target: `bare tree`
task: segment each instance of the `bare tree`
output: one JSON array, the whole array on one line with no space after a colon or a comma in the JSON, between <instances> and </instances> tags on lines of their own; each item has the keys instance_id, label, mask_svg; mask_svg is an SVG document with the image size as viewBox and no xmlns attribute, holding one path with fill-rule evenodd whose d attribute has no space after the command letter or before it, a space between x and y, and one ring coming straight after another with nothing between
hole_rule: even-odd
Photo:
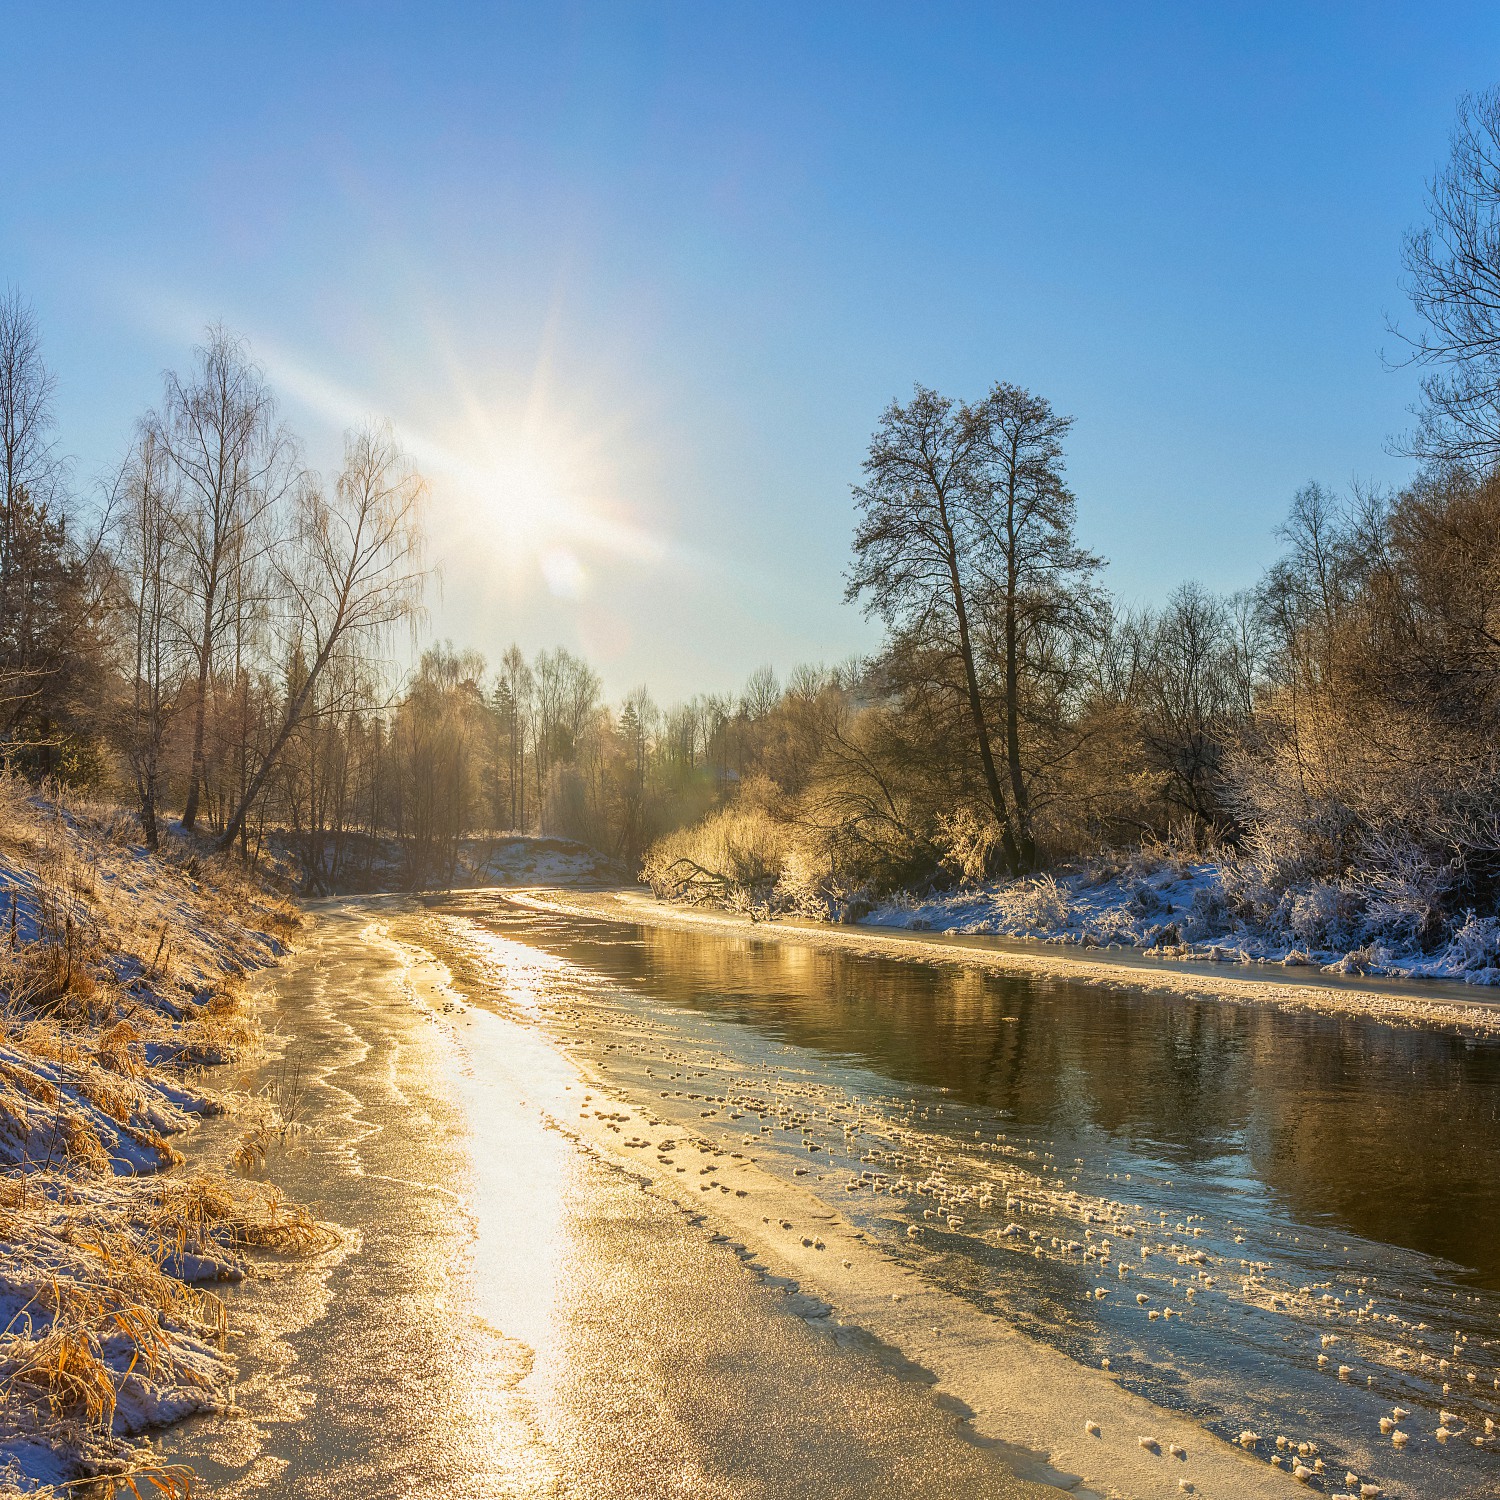
<instances>
[{"instance_id":1,"label":"bare tree","mask_svg":"<svg viewBox=\"0 0 1500 1500\"><path fill-rule=\"evenodd\" d=\"M538 653L534 669L535 698L534 743L535 771L539 814L544 810L548 779L554 765L567 763L598 706L601 681L586 662L562 648Z\"/></svg>"},{"instance_id":2,"label":"bare tree","mask_svg":"<svg viewBox=\"0 0 1500 1500\"><path fill-rule=\"evenodd\" d=\"M217 843L227 849L240 834L246 813L263 788L287 742L315 706L315 691L325 671L340 653L366 651L395 625L412 619L419 608L426 576L422 566L421 514L427 488L387 429L367 427L346 437L344 466L331 496L306 476L297 498L296 534L291 545L276 552L277 577L291 605L287 638L306 664L299 680L290 683L281 717Z\"/></svg>"},{"instance_id":3,"label":"bare tree","mask_svg":"<svg viewBox=\"0 0 1500 1500\"><path fill-rule=\"evenodd\" d=\"M510 796L510 828L523 831L526 826L525 775L526 745L532 732L535 691L535 679L518 646L513 644L505 653L498 678L497 695L500 712L506 731L507 778Z\"/></svg>"},{"instance_id":4,"label":"bare tree","mask_svg":"<svg viewBox=\"0 0 1500 1500\"><path fill-rule=\"evenodd\" d=\"M1076 501L1064 482L1062 442L1072 421L1056 414L1044 399L1003 382L973 407L919 387L908 405L893 404L884 414L864 466L868 481L854 492L862 514L846 596L858 597L893 630L891 661L908 680L950 681L962 696L1005 866L1014 874L1034 869L1038 855L1035 831L1036 766L1027 753L1027 733L1046 719L1053 730L1061 720L1061 697L1072 673L1075 639L1092 628L1101 602L1092 580L1100 561L1077 546L1072 535ZM1057 745L1042 759L1056 762Z\"/></svg>"},{"instance_id":5,"label":"bare tree","mask_svg":"<svg viewBox=\"0 0 1500 1500\"><path fill-rule=\"evenodd\" d=\"M1240 630L1245 628L1229 603L1191 581L1176 588L1163 610L1139 622L1140 667L1137 678L1141 733L1155 766L1165 775L1166 796L1207 827L1221 822L1220 784L1225 756L1243 719L1240 709L1243 698Z\"/></svg>"},{"instance_id":6,"label":"bare tree","mask_svg":"<svg viewBox=\"0 0 1500 1500\"><path fill-rule=\"evenodd\" d=\"M1416 362L1430 368L1422 383L1425 400L1418 427L1406 447L1419 456L1464 464L1483 472L1500 461L1500 88L1461 98L1447 161L1427 185L1428 223L1406 235L1402 254L1408 295L1426 326L1419 333L1402 336Z\"/></svg>"},{"instance_id":7,"label":"bare tree","mask_svg":"<svg viewBox=\"0 0 1500 1500\"><path fill-rule=\"evenodd\" d=\"M1045 399L1009 383L998 383L968 417L977 437L977 472L970 512L986 622L997 631L1005 750L1019 870L1036 867L1033 773L1023 754L1022 727L1029 710L1058 720L1057 708L1071 664L1069 645L1098 628L1103 600L1093 580L1102 560L1077 545L1074 536L1076 501L1064 478L1063 443L1073 419L1056 413Z\"/></svg>"},{"instance_id":8,"label":"bare tree","mask_svg":"<svg viewBox=\"0 0 1500 1500\"><path fill-rule=\"evenodd\" d=\"M80 580L70 552L64 506L67 467L55 447L53 400L55 382L42 357L40 334L34 310L13 290L0 297L0 716L8 758L12 750L45 748L53 742L44 696L69 687L58 679L72 658L66 633L80 622L68 619L68 595L77 593Z\"/></svg>"},{"instance_id":9,"label":"bare tree","mask_svg":"<svg viewBox=\"0 0 1500 1500\"><path fill-rule=\"evenodd\" d=\"M987 539L976 521L974 501L984 432L963 405L919 385L907 405L893 402L882 415L863 466L867 481L853 490L861 518L854 541L854 562L847 576L846 599L864 598L866 612L879 616L899 636L936 639L942 655L957 664L977 754L1008 867L1019 870L1023 860L996 762L977 658L971 594L985 583L975 557Z\"/></svg>"},{"instance_id":10,"label":"bare tree","mask_svg":"<svg viewBox=\"0 0 1500 1500\"><path fill-rule=\"evenodd\" d=\"M18 532L27 509L44 513L52 501L64 468L55 451L53 400L56 380L43 361L39 330L33 309L13 289L0 298L0 618L10 614L17 571Z\"/></svg>"},{"instance_id":11,"label":"bare tree","mask_svg":"<svg viewBox=\"0 0 1500 1500\"><path fill-rule=\"evenodd\" d=\"M481 685L486 669L483 657L477 652L456 650L450 642L424 650L418 670L396 711L394 733L402 764L398 787L398 830L406 855L408 871L414 885L441 874L449 882L455 876L461 839L472 830L482 799L482 758L487 707Z\"/></svg>"},{"instance_id":12,"label":"bare tree","mask_svg":"<svg viewBox=\"0 0 1500 1500\"><path fill-rule=\"evenodd\" d=\"M740 700L740 712L752 723L765 717L776 706L781 696L781 689L771 665L763 665L755 670L748 679Z\"/></svg>"},{"instance_id":13,"label":"bare tree","mask_svg":"<svg viewBox=\"0 0 1500 1500\"><path fill-rule=\"evenodd\" d=\"M1332 670L1332 656L1339 624L1350 600L1358 594L1361 570L1355 529L1345 504L1314 480L1300 488L1293 497L1286 520L1275 531L1287 551L1270 567L1258 590L1261 621L1276 644L1275 670L1281 679L1325 683Z\"/></svg>"},{"instance_id":14,"label":"bare tree","mask_svg":"<svg viewBox=\"0 0 1500 1500\"><path fill-rule=\"evenodd\" d=\"M248 591L246 573L260 558L266 515L293 492L300 472L294 444L278 423L273 396L242 342L217 325L196 353L194 371L186 382L169 371L160 428L162 441L180 480L183 496L179 532L188 559L187 588L192 607L188 636L197 673L189 778L181 823L192 831L198 818L205 771L205 737L211 680L221 656L226 635L235 638L235 624L244 620Z\"/></svg>"},{"instance_id":15,"label":"bare tree","mask_svg":"<svg viewBox=\"0 0 1500 1500\"><path fill-rule=\"evenodd\" d=\"M116 562L121 584L121 602L130 647L130 708L123 738L136 789L145 841L152 851L159 847L158 815L163 775L163 747L178 679L172 611L181 585L174 568L179 558L173 543L179 527L180 484L158 427L150 420L143 422L116 482L114 499L118 526Z\"/></svg>"}]
</instances>

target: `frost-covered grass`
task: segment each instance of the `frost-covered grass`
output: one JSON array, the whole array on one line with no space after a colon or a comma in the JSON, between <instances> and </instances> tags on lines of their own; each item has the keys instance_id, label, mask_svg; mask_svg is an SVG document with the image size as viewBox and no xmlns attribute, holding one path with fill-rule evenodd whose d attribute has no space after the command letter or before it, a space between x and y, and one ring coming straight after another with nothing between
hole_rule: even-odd
<instances>
[{"instance_id":1,"label":"frost-covered grass","mask_svg":"<svg viewBox=\"0 0 1500 1500\"><path fill-rule=\"evenodd\" d=\"M745 912L766 904L785 875L787 864L796 851L787 829L758 808L731 806L716 812L695 825L677 830L656 842L646 855L640 876L658 896L694 904L706 902Z\"/></svg>"},{"instance_id":2,"label":"frost-covered grass","mask_svg":"<svg viewBox=\"0 0 1500 1500\"><path fill-rule=\"evenodd\" d=\"M1160 846L1095 859L1077 867L1024 879L971 886L940 895L901 896L879 904L863 919L870 924L957 934L990 934L1091 947L1147 950L1162 958L1277 964L1347 974L1454 980L1483 985L1500 984L1500 917L1470 912L1424 942L1411 914L1413 903L1367 882L1311 881L1281 888L1268 879L1253 856L1206 856Z\"/></svg>"},{"instance_id":3,"label":"frost-covered grass","mask_svg":"<svg viewBox=\"0 0 1500 1500\"><path fill-rule=\"evenodd\" d=\"M182 1177L178 1141L198 1118L224 1109L202 1072L253 1047L257 1032L237 993L244 974L278 958L298 920L288 902L186 839L169 838L155 857L134 842L135 824L114 810L43 799L20 781L0 777L0 1486L33 1491L93 1474L139 1475L141 1492L181 1492L186 1476L157 1467L129 1440L154 1426L226 1404L233 1371L224 1344L223 1305L202 1283L235 1279L250 1245L292 1252L325 1242L320 1227L253 1184L220 1176Z\"/></svg>"}]
</instances>

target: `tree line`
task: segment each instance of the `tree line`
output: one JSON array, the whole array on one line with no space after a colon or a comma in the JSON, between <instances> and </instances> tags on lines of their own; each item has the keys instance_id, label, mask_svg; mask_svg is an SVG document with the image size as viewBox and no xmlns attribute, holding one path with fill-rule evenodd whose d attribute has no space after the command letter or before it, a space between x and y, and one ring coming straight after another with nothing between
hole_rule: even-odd
<instances>
[{"instance_id":1,"label":"tree line","mask_svg":"<svg viewBox=\"0 0 1500 1500\"><path fill-rule=\"evenodd\" d=\"M827 680L810 712L785 700L776 711L814 726L815 749L793 774L752 777L733 804L656 845L646 871L659 890L846 913L892 892L1028 873L1105 848L1170 838L1218 857L1225 898L1248 919L1308 932L1359 927L1403 941L1434 942L1472 910L1494 914L1500 891L1500 187L1500 91L1463 101L1448 160L1428 186L1429 223L1406 238L1402 260L1421 332L1394 330L1404 357L1426 369L1415 429L1395 445L1419 462L1412 481L1390 492L1303 487L1277 533L1282 553L1253 588L1222 597L1188 581L1156 609L1127 610L1102 587L1101 561L1080 542L1063 449L1072 423L1041 396L1004 381L973 401L919 387L882 413L865 459L846 595L885 626L884 647L854 673Z\"/></svg>"},{"instance_id":2,"label":"tree line","mask_svg":"<svg viewBox=\"0 0 1500 1500\"><path fill-rule=\"evenodd\" d=\"M885 627L883 648L858 663L754 674L741 690L662 708L643 687L610 705L591 666L563 649L485 659L444 642L397 681L388 666L392 636L421 620L423 483L387 429L352 431L336 476L312 473L245 346L217 328L139 422L98 506L83 505L54 439L53 392L33 314L14 292L0 303L0 750L10 770L129 790L149 846L167 808L184 828L252 860L270 839L295 854L313 888L388 877L392 847L407 881L453 879L464 839L514 829L585 840L668 889L845 910L894 890L1029 873L1091 851L1169 837L1218 850L1245 903L1373 910L1425 939L1470 905L1493 910L1500 878L1500 725L1500 204L1500 96L1465 100L1448 160L1429 186L1429 224L1406 238L1402 259L1422 330L1399 346L1426 371L1416 427L1404 442L1416 477L1395 491L1301 489L1280 528L1281 555L1252 588L1224 597L1188 581L1155 609L1125 609L1103 584L1103 561L1082 542L1065 460L1071 421L1040 395L1003 380L971 400L920 387L881 414L862 466L846 595Z\"/></svg>"},{"instance_id":3,"label":"tree line","mask_svg":"<svg viewBox=\"0 0 1500 1500\"><path fill-rule=\"evenodd\" d=\"M721 802L746 767L759 724L781 693L767 668L739 695L705 695L662 709L642 686L612 709L591 666L561 647L527 658L513 646L492 669L478 652L436 643L403 675L391 667L399 633L420 628L425 577L422 517L427 488L388 429L376 424L346 433L342 467L330 478L313 472L245 344L220 327L211 329L186 373L168 372L159 403L137 420L121 460L92 494L82 493L56 439L55 390L33 309L13 290L0 299L0 757L5 772L125 797L137 811L143 844L158 848L165 823L251 862L269 851L294 856L310 889L395 878L413 884L453 878L465 839L506 831L556 833L588 842L633 869L651 842Z\"/></svg>"},{"instance_id":4,"label":"tree line","mask_svg":"<svg viewBox=\"0 0 1500 1500\"><path fill-rule=\"evenodd\" d=\"M291 746L328 712L362 697L389 632L417 618L423 585L421 514L426 487L388 430L374 424L346 435L342 468L329 480L311 470L243 343L213 328L186 375L166 375L162 401L137 422L124 456L93 506L77 495L55 439L54 378L45 363L34 312L12 291L0 300L0 750L6 771L128 790L139 811L143 841L157 848L163 808L175 806L182 828L249 855L251 840L277 815Z\"/></svg>"}]
</instances>

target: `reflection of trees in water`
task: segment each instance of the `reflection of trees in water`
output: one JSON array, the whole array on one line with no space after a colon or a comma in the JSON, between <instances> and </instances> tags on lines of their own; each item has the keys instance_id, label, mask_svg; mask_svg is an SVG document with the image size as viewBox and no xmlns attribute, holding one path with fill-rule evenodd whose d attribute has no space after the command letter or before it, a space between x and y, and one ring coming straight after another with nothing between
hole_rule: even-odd
<instances>
[{"instance_id":1,"label":"reflection of trees in water","mask_svg":"<svg viewBox=\"0 0 1500 1500\"><path fill-rule=\"evenodd\" d=\"M641 929L638 945L589 948L590 966L647 976L654 994L679 1006L741 1020L794 1046L849 1057L900 1083L947 1089L955 1102L1005 1113L1007 1129L1048 1135L1081 1156L1095 1131L1177 1169L1220 1170L1231 1180L1247 1167L1297 1219L1450 1258L1500 1282L1500 1048L1356 1019L1099 989L1059 981L990 974L977 969L877 959L793 942L731 940L671 930Z\"/></svg>"}]
</instances>

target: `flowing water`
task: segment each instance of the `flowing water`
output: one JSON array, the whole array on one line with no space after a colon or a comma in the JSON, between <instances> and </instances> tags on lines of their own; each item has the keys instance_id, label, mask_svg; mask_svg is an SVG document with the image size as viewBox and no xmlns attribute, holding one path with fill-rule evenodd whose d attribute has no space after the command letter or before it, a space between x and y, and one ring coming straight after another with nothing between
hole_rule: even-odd
<instances>
[{"instance_id":1,"label":"flowing water","mask_svg":"<svg viewBox=\"0 0 1500 1500\"><path fill-rule=\"evenodd\" d=\"M1399 1497L1500 1495L1500 1455L1485 1422L1500 1420L1500 1045L1349 1017L1116 990L869 956L796 940L641 925L476 893L392 921L395 939L443 959L459 996L505 1019L505 1037L412 1005L372 939L342 939L283 983L283 1028L313 1069L306 1152L272 1166L276 1178L349 1233L308 1307L250 1284L235 1314L252 1331L242 1420L203 1424L171 1442L227 1494L423 1493L520 1495L1022 1494L1018 1455L978 1442L893 1353L809 1309L534 1120L526 1083L582 1065L599 1086L815 1195L917 1277L1076 1359L1228 1438L1253 1427L1265 1458L1304 1442L1328 1461L1311 1488L1335 1494L1349 1466ZM1407 1445L1397 1450L1378 1424L1400 1405ZM464 1316L422 1317L434 1303Z\"/></svg>"}]
</instances>

